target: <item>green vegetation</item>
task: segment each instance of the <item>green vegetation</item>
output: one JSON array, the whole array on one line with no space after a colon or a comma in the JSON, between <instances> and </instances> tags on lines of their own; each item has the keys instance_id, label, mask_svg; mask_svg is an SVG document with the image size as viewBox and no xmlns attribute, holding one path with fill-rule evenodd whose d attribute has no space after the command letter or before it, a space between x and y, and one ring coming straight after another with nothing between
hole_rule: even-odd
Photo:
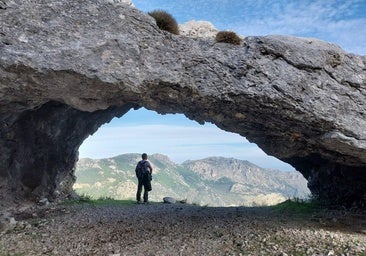
<instances>
[{"instance_id":1,"label":"green vegetation","mask_svg":"<svg viewBox=\"0 0 366 256\"><path fill-rule=\"evenodd\" d=\"M92 183L96 181L96 178L94 177L98 177L101 170L96 168L91 168L86 171L78 173L78 178L80 178L85 183Z\"/></svg>"},{"instance_id":2,"label":"green vegetation","mask_svg":"<svg viewBox=\"0 0 366 256\"><path fill-rule=\"evenodd\" d=\"M296 198L294 199L289 199L272 207L275 211L280 212L298 214L310 214L314 212L319 209L320 209L320 205L315 201L313 200L301 200Z\"/></svg>"},{"instance_id":3,"label":"green vegetation","mask_svg":"<svg viewBox=\"0 0 366 256\"><path fill-rule=\"evenodd\" d=\"M135 201L131 200L117 200L110 197L101 197L97 199L93 199L91 196L87 195L82 195L78 198L80 199L66 201L64 202L66 205L83 204L87 204L96 206L99 205L131 205L135 203Z\"/></svg>"},{"instance_id":4,"label":"green vegetation","mask_svg":"<svg viewBox=\"0 0 366 256\"><path fill-rule=\"evenodd\" d=\"M230 43L228 44L240 45L241 41L240 37L234 32L230 31L219 31L216 36L215 40L217 41L215 42Z\"/></svg>"},{"instance_id":5,"label":"green vegetation","mask_svg":"<svg viewBox=\"0 0 366 256\"><path fill-rule=\"evenodd\" d=\"M161 10L154 10L154 11L147 13L155 19L158 27L163 30L170 32L170 33L178 35L179 33L178 25L174 17L170 14L165 11Z\"/></svg>"}]
</instances>

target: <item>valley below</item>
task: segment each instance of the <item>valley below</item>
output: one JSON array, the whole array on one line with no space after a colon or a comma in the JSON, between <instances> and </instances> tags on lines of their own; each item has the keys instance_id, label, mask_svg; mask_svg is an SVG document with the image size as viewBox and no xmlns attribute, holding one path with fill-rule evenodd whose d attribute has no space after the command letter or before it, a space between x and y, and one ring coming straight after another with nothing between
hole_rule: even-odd
<instances>
[{"instance_id":1,"label":"valley below","mask_svg":"<svg viewBox=\"0 0 366 256\"><path fill-rule=\"evenodd\" d=\"M288 172L261 168L249 162L232 158L214 157L192 161L186 161L181 164L177 164L171 161L166 155L154 154L148 158L154 167L152 185L153 189L149 194L149 200L157 202L161 202L164 197L172 197L178 200L183 200L188 203L204 206L263 206L277 204L291 198L307 198L310 194L306 181L300 173L294 171ZM94 198L112 198L120 200L135 200L137 181L134 170L137 162L141 159L140 154L124 154L112 158L95 160L87 158L80 159L76 167L77 180L74 186L75 191L80 195L85 195Z\"/></svg>"}]
</instances>

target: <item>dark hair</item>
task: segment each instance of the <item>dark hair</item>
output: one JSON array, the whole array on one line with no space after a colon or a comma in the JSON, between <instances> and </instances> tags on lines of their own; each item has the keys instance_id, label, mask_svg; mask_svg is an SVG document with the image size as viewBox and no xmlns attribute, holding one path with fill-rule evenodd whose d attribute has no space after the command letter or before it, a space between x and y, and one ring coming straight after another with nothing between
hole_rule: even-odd
<instances>
[{"instance_id":1,"label":"dark hair","mask_svg":"<svg viewBox=\"0 0 366 256\"><path fill-rule=\"evenodd\" d=\"M147 154L145 153L142 154L142 159L147 159Z\"/></svg>"},{"instance_id":2,"label":"dark hair","mask_svg":"<svg viewBox=\"0 0 366 256\"><path fill-rule=\"evenodd\" d=\"M156 21L157 26L161 29L177 35L179 34L179 28L177 23L174 17L170 14L163 10L155 10L151 12L148 12L149 15L153 17Z\"/></svg>"}]
</instances>

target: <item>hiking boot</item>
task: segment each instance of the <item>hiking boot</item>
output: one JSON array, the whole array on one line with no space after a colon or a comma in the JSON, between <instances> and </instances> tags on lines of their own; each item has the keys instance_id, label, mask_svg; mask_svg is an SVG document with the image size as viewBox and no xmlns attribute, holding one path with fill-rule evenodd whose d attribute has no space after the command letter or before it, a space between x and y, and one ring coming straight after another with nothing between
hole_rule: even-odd
<instances>
[{"instance_id":1,"label":"hiking boot","mask_svg":"<svg viewBox=\"0 0 366 256\"><path fill-rule=\"evenodd\" d=\"M149 202L148 201L144 201L144 204L149 204Z\"/></svg>"}]
</instances>

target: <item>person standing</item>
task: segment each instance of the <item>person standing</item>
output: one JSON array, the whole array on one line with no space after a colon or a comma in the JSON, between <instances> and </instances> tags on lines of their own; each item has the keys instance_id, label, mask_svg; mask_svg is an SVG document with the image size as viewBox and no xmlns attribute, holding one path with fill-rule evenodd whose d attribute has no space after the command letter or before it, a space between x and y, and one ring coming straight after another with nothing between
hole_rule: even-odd
<instances>
[{"instance_id":1,"label":"person standing","mask_svg":"<svg viewBox=\"0 0 366 256\"><path fill-rule=\"evenodd\" d=\"M142 187L144 187L144 191L143 198L144 203L148 203L148 192L152 190L151 183L152 177L152 173L153 169L151 163L146 159L148 158L146 153L142 153L142 160L139 161L136 166L135 170L136 176L138 180L138 184L136 196L137 203L141 203L141 199Z\"/></svg>"}]
</instances>

